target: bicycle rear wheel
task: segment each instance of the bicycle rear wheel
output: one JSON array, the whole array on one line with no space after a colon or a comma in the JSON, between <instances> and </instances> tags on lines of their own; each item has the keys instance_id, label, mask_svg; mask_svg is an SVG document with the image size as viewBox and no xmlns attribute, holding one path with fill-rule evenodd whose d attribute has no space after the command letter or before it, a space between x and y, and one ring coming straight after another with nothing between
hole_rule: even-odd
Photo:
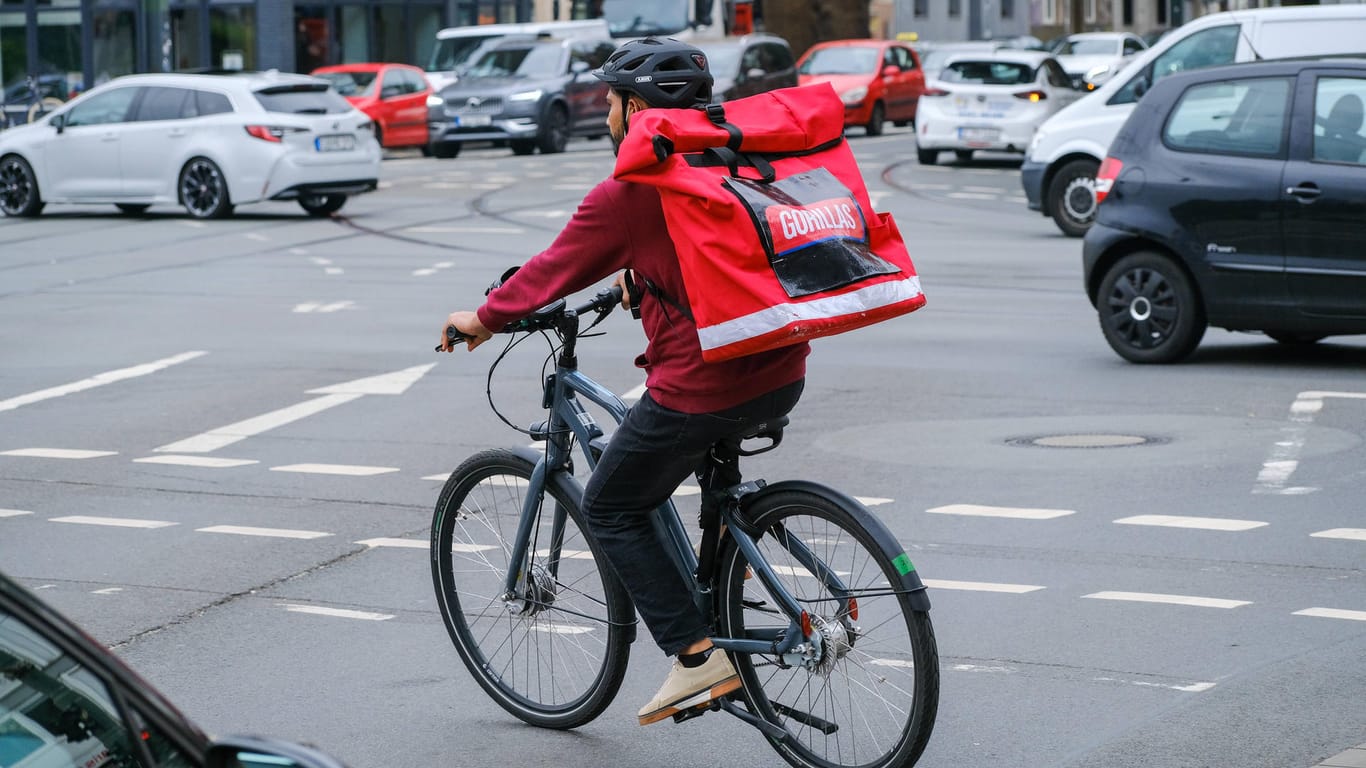
<instances>
[{"instance_id":1,"label":"bicycle rear wheel","mask_svg":"<svg viewBox=\"0 0 1366 768\"><path fill-rule=\"evenodd\" d=\"M531 529L527 560L518 567L519 585L509 594L505 584L534 464L509 450L488 450L472 456L453 472L442 491L434 513L432 532L432 570L438 605L457 652L482 688L501 706L526 723L563 730L583 725L598 716L611 702L622 682L634 631L634 610L626 593L610 569L595 540L584 534L579 507L580 490L568 482L552 482L546 487Z\"/></svg>"},{"instance_id":2,"label":"bicycle rear wheel","mask_svg":"<svg viewBox=\"0 0 1366 768\"><path fill-rule=\"evenodd\" d=\"M901 552L887 529L860 505L838 494L776 489L754 498L743 514L761 534L755 538L760 553L774 571L780 584L811 615L812 637L822 648L818 660L804 654L733 656L750 710L785 729L787 737L769 740L788 763L803 768L901 768L915 764L929 740L937 711L939 678L936 644L928 612L914 610L907 594L891 588L900 582L900 570L886 552ZM784 630L790 621L758 577L745 579L746 559L732 539L722 555L721 623L724 635L739 638ZM816 577L828 568L834 579Z\"/></svg>"}]
</instances>

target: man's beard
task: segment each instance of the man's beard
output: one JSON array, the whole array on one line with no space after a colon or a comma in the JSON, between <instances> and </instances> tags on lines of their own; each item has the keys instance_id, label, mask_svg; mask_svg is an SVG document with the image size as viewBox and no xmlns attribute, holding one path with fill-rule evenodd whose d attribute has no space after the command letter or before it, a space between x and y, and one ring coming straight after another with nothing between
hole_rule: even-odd
<instances>
[{"instance_id":1,"label":"man's beard","mask_svg":"<svg viewBox=\"0 0 1366 768\"><path fill-rule=\"evenodd\" d=\"M609 137L612 143L614 156L618 156L620 148L624 140L626 133L629 128L629 121L623 116L621 123L621 138L618 138L616 131L609 126Z\"/></svg>"}]
</instances>

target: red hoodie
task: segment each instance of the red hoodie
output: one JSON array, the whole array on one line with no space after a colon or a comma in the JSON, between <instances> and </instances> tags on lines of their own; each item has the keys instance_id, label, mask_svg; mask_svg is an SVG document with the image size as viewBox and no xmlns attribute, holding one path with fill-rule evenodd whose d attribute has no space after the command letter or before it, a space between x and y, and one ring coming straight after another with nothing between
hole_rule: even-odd
<instances>
[{"instance_id":1,"label":"red hoodie","mask_svg":"<svg viewBox=\"0 0 1366 768\"><path fill-rule=\"evenodd\" d=\"M549 248L528 261L513 277L491 293L477 314L484 326L493 332L551 302L605 280L624 268L631 268L680 305L690 307L673 243L667 230L658 191L653 187L608 178L591 190L563 231ZM727 409L803 378L810 344L802 343L717 363L703 362L695 323L673 306L648 294L641 301L642 324L649 343L646 351L634 363L646 371L646 383L652 398L663 407L687 413L706 413Z\"/></svg>"}]
</instances>

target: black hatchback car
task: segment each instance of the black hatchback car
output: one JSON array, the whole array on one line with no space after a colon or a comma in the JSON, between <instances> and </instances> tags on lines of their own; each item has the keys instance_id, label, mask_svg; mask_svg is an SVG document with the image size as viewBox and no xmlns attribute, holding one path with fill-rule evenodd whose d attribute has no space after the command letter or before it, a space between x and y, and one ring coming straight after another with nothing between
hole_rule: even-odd
<instances>
[{"instance_id":1,"label":"black hatchback car","mask_svg":"<svg viewBox=\"0 0 1366 768\"><path fill-rule=\"evenodd\" d=\"M344 768L343 764L313 748L276 740L246 736L211 740L128 667L27 589L0 573L0 766L48 768Z\"/></svg>"},{"instance_id":2,"label":"black hatchback car","mask_svg":"<svg viewBox=\"0 0 1366 768\"><path fill-rule=\"evenodd\" d=\"M1139 363L1169 363L1184 358L1198 346L1207 326L1262 333L1283 344L1309 344L1331 335L1366 333L1366 131L1363 127L1363 105L1366 101L1366 61L1321 59L1246 63L1169 76L1156 84L1117 135L1097 176L1098 215L1084 242L1084 282L1107 342L1122 358Z\"/></svg>"}]
</instances>

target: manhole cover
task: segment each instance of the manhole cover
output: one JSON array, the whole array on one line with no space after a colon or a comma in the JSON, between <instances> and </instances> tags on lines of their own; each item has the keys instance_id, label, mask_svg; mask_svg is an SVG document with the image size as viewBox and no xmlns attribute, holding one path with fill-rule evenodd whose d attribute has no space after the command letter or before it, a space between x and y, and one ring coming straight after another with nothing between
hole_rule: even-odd
<instances>
[{"instance_id":1,"label":"manhole cover","mask_svg":"<svg viewBox=\"0 0 1366 768\"><path fill-rule=\"evenodd\" d=\"M1094 433L1090 434L1070 434L1034 436L1010 438L1006 441L1008 445L1032 447L1094 449L1092 448L1109 448L1159 444L1167 442L1167 438L1125 434Z\"/></svg>"}]
</instances>

